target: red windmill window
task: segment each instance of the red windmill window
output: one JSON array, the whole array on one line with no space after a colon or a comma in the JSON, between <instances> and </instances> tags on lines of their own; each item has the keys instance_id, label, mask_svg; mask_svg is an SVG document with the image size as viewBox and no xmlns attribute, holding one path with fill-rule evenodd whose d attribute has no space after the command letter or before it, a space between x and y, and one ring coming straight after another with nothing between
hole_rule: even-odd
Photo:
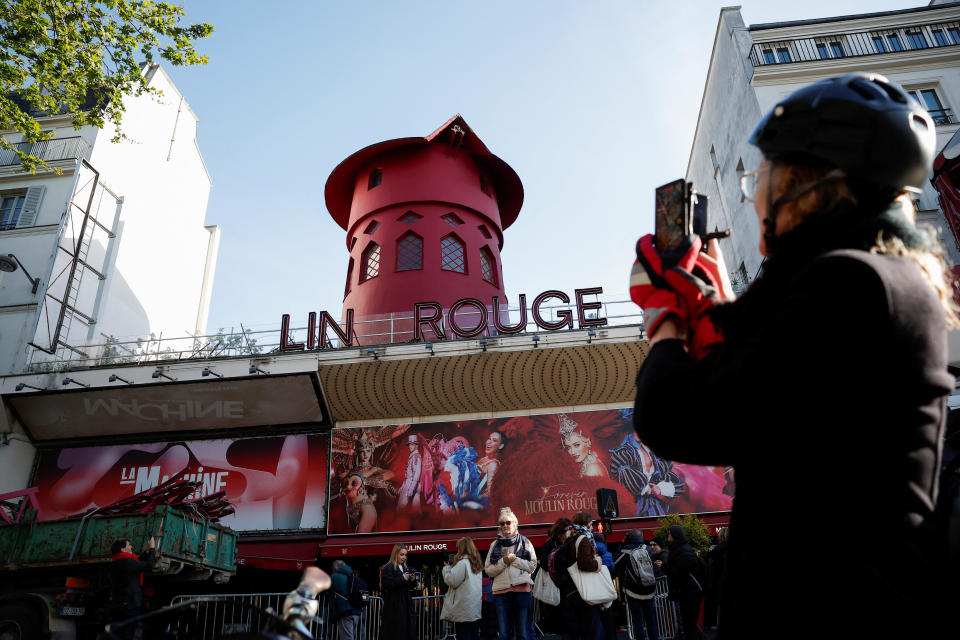
<instances>
[{"instance_id":1,"label":"red windmill window","mask_svg":"<svg viewBox=\"0 0 960 640\"><path fill-rule=\"evenodd\" d=\"M455 234L451 234L441 239L441 269L466 274L465 244Z\"/></svg>"},{"instance_id":2,"label":"red windmill window","mask_svg":"<svg viewBox=\"0 0 960 640\"><path fill-rule=\"evenodd\" d=\"M492 253L488 247L482 247L480 251L480 263L482 279L497 287L496 267L496 263Z\"/></svg>"},{"instance_id":3,"label":"red windmill window","mask_svg":"<svg viewBox=\"0 0 960 640\"><path fill-rule=\"evenodd\" d=\"M369 246L364 251L362 255L362 269L360 275L360 281L363 282L375 277L379 274L381 251L381 247L372 241Z\"/></svg>"},{"instance_id":4,"label":"red windmill window","mask_svg":"<svg viewBox=\"0 0 960 640\"><path fill-rule=\"evenodd\" d=\"M411 231L403 235L397 242L397 271L418 270L423 269L423 239L419 236Z\"/></svg>"},{"instance_id":5,"label":"red windmill window","mask_svg":"<svg viewBox=\"0 0 960 640\"><path fill-rule=\"evenodd\" d=\"M417 214L412 211L409 211L397 220L401 222L410 225L414 224L418 220L423 217Z\"/></svg>"},{"instance_id":6,"label":"red windmill window","mask_svg":"<svg viewBox=\"0 0 960 640\"><path fill-rule=\"evenodd\" d=\"M353 270L354 266L354 259L350 258L348 265L348 269L346 277L345 289L344 294L344 298L349 294L350 290L350 284Z\"/></svg>"},{"instance_id":7,"label":"red windmill window","mask_svg":"<svg viewBox=\"0 0 960 640\"><path fill-rule=\"evenodd\" d=\"M382 171L379 169L375 169L369 174L368 181L368 190L372 189L382 184Z\"/></svg>"},{"instance_id":8,"label":"red windmill window","mask_svg":"<svg viewBox=\"0 0 960 640\"><path fill-rule=\"evenodd\" d=\"M489 231L485 225L479 225L478 228L482 235L487 239L491 239L492 237Z\"/></svg>"},{"instance_id":9,"label":"red windmill window","mask_svg":"<svg viewBox=\"0 0 960 640\"><path fill-rule=\"evenodd\" d=\"M375 230L379 228L379 224L376 220L372 220L363 233L368 234L372 234Z\"/></svg>"},{"instance_id":10,"label":"red windmill window","mask_svg":"<svg viewBox=\"0 0 960 640\"><path fill-rule=\"evenodd\" d=\"M452 227L455 227L463 224L463 221L453 213L449 213L442 216L441 215L441 219Z\"/></svg>"}]
</instances>

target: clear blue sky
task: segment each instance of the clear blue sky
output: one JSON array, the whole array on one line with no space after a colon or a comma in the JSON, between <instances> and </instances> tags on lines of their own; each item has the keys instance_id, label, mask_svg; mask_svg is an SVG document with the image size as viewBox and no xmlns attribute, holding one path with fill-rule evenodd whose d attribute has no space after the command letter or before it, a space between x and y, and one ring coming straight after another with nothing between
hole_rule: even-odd
<instances>
[{"instance_id":1,"label":"clear blue sky","mask_svg":"<svg viewBox=\"0 0 960 640\"><path fill-rule=\"evenodd\" d=\"M514 168L523 182L526 197L518 221L506 231L502 257L506 290L512 304L522 292L530 298L545 290L603 286L606 299L625 299L635 238L652 230L652 189L685 173L721 3L689 0L680 2L537 0L469 2L366 2L187 0L188 19L213 23L216 33L200 45L211 61L206 67L166 69L200 119L198 143L214 181L205 222L223 228L208 328L278 329L281 313L292 313L296 325L304 324L307 312L325 310L339 318L348 256L344 234L327 213L322 193L327 176L341 160L364 146L391 138L426 135L459 112L490 149ZM747 25L905 8L922 4L891 0L757 0L741 8Z\"/></svg>"}]
</instances>

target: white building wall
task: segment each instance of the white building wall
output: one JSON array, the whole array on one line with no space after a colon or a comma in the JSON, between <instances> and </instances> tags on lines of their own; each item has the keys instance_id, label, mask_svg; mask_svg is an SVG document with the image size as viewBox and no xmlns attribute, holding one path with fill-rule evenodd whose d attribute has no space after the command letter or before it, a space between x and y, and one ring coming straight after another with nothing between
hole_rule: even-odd
<instances>
[{"instance_id":1,"label":"white building wall","mask_svg":"<svg viewBox=\"0 0 960 640\"><path fill-rule=\"evenodd\" d=\"M99 144L93 151L91 162L100 172L105 184L124 198L121 216L122 238L116 258L115 275L97 332L104 335L142 337L148 334L178 336L205 331L205 326L198 327L198 317L206 318L209 296L204 299L203 290L211 232L203 225L211 183L196 142L198 120L163 70L157 67L149 83L163 92L162 97L143 96L129 99L122 126L129 139L115 144ZM108 140L114 133L109 126L102 134Z\"/></svg>"}]
</instances>

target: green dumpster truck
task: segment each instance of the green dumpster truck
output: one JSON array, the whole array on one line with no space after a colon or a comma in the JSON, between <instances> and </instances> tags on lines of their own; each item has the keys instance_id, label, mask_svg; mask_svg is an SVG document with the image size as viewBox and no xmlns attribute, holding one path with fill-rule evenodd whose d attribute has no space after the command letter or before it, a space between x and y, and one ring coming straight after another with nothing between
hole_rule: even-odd
<instances>
[{"instance_id":1,"label":"green dumpster truck","mask_svg":"<svg viewBox=\"0 0 960 640\"><path fill-rule=\"evenodd\" d=\"M28 512L19 523L0 527L0 637L4 640L32 640L37 637L58 640L93 640L102 626L109 589L108 567L111 560L111 544L118 538L129 538L138 554L152 536L156 541L157 561L151 573L154 582L175 583L182 581L210 580L222 584L235 574L237 532L180 509L160 505L145 513L80 517L49 521L37 521L35 512Z\"/></svg>"}]
</instances>

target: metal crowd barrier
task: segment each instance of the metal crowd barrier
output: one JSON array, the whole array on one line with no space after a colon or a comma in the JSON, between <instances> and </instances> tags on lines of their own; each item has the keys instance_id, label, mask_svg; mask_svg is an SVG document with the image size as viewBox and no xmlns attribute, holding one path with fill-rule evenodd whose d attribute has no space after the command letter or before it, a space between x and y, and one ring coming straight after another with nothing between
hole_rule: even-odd
<instances>
[{"instance_id":1,"label":"metal crowd barrier","mask_svg":"<svg viewBox=\"0 0 960 640\"><path fill-rule=\"evenodd\" d=\"M654 611L656 617L659 635L662 640L670 640L679 636L680 623L678 611L674 602L669 599L668 583L665 575L656 579L656 589L653 597ZM647 638L645 631L639 635L635 631L631 613L629 606L625 606L630 640L643 640Z\"/></svg>"},{"instance_id":2,"label":"metal crowd barrier","mask_svg":"<svg viewBox=\"0 0 960 640\"><path fill-rule=\"evenodd\" d=\"M219 594L184 596L177 596L172 599L171 606L195 601L190 613L181 615L176 630L181 636L197 640L217 640L225 635L259 631L268 619L260 611L267 610L279 615L288 592L276 593L246 594ZM318 640L340 640L338 626L330 614L333 596L328 592L321 596L318 614L307 625L312 636ZM370 596L368 606L363 609L357 634L354 640L379 640L380 624L383 602L380 597ZM439 607L435 618L439 623ZM425 613L432 608L424 606Z\"/></svg>"}]
</instances>

